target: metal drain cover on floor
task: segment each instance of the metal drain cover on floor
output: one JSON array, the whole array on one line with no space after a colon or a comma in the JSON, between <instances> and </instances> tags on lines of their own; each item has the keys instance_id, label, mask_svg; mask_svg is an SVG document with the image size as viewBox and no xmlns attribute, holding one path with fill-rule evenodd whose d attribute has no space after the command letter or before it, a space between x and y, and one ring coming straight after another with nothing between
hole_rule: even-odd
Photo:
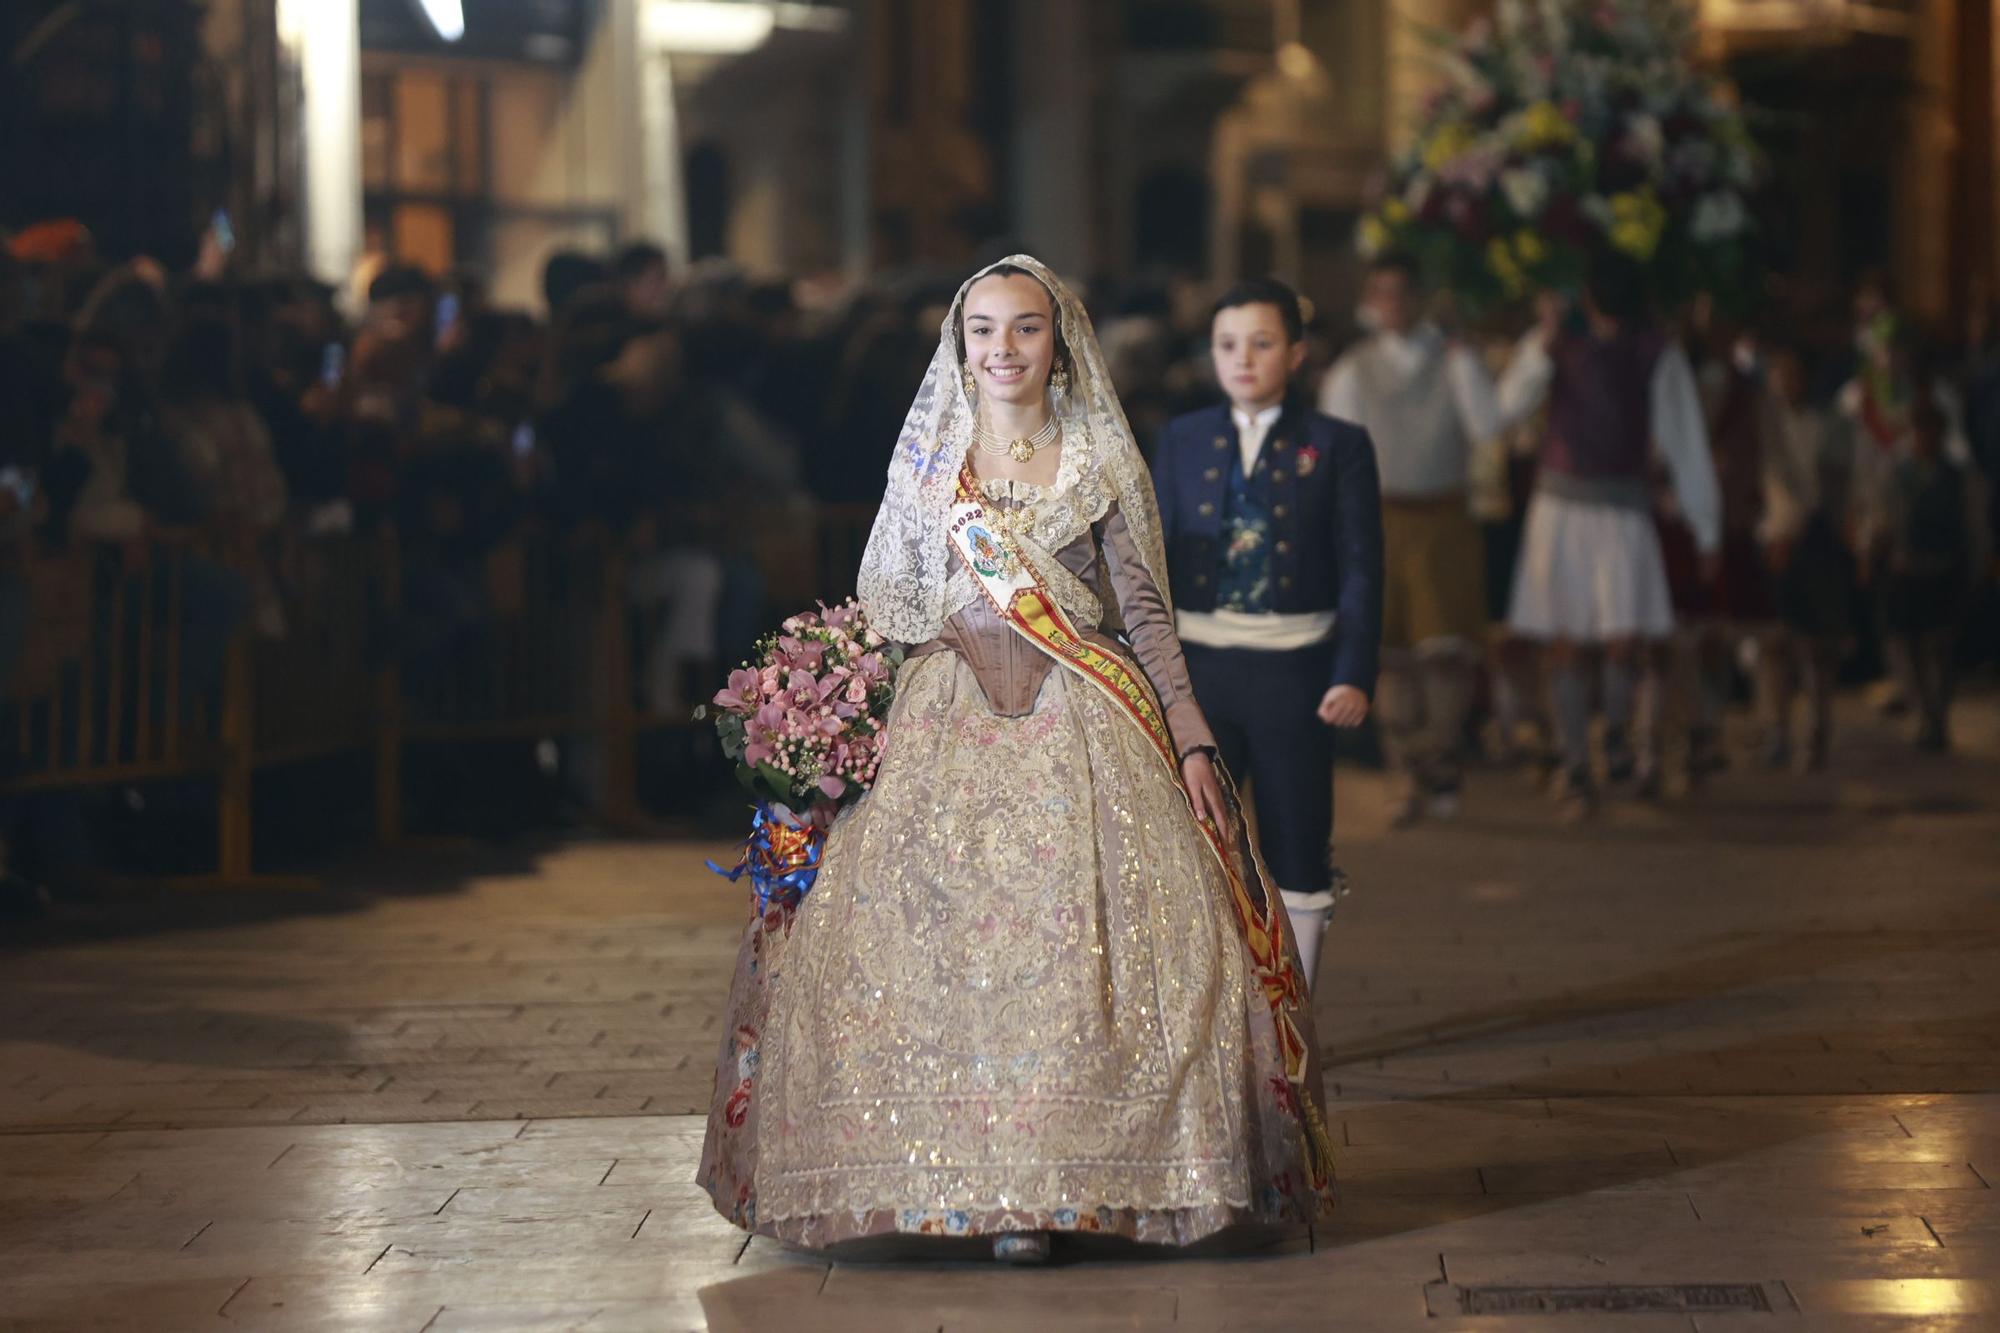
<instances>
[{"instance_id":1,"label":"metal drain cover on floor","mask_svg":"<svg viewBox=\"0 0 2000 1333\"><path fill-rule=\"evenodd\" d=\"M1770 1312L1774 1309L1770 1292L1764 1284L1685 1284L1557 1286L1461 1286L1433 1282L1427 1291L1431 1315L1516 1315L1525 1314Z\"/></svg>"}]
</instances>

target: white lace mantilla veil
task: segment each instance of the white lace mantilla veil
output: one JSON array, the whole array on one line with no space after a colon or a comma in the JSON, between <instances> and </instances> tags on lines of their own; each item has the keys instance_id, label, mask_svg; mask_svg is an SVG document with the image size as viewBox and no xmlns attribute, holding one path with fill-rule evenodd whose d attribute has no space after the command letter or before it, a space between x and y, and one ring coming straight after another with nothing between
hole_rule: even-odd
<instances>
[{"instance_id":1,"label":"white lace mantilla veil","mask_svg":"<svg viewBox=\"0 0 2000 1333\"><path fill-rule=\"evenodd\" d=\"M1171 606L1158 508L1150 477L1111 382L1086 311L1066 285L1038 259L1015 254L977 272L961 286L941 327L939 344L902 427L890 467L884 496L865 551L858 579L858 598L872 629L892 640L915 645L936 637L957 607L950 605L947 529L957 478L970 447L976 408L964 385L958 335L967 290L995 269L1012 266L1033 275L1051 293L1061 337L1070 354L1069 389L1052 403L1064 438L1057 485L1074 485L1091 500L1084 517L1094 524L1116 501L1149 574Z\"/></svg>"}]
</instances>

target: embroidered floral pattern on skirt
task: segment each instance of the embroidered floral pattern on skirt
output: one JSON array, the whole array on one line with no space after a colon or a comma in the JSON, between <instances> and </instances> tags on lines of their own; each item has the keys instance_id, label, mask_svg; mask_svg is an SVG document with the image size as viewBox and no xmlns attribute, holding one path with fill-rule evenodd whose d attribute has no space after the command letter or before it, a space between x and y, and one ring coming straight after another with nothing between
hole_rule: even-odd
<instances>
[{"instance_id":1,"label":"embroidered floral pattern on skirt","mask_svg":"<svg viewBox=\"0 0 2000 1333\"><path fill-rule=\"evenodd\" d=\"M700 1177L721 1211L742 1226L810 1247L882 1232L965 1236L1017 1230L1097 1231L1183 1245L1236 1222L1309 1223L1331 1204L1330 1191L1314 1191L1268 1005L1252 976L1221 870L1143 734L1086 684L1052 672L1028 716L994 716L968 666L944 652L915 660L904 670L877 786L832 829L819 882L794 915L777 909L748 926L734 982Z\"/></svg>"}]
</instances>

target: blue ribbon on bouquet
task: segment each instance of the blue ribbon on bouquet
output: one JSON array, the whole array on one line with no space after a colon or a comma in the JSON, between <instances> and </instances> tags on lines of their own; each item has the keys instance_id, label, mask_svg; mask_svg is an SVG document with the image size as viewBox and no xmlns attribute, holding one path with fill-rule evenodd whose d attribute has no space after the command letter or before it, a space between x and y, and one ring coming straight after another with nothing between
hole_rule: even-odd
<instances>
[{"instance_id":1,"label":"blue ribbon on bouquet","mask_svg":"<svg viewBox=\"0 0 2000 1333\"><path fill-rule=\"evenodd\" d=\"M738 865L728 870L709 860L706 867L734 883L748 874L757 897L760 915L774 905L795 908L812 886L820 869L826 831L809 818L802 826L793 826L773 813L769 802L761 801L755 807L751 832L742 844Z\"/></svg>"}]
</instances>

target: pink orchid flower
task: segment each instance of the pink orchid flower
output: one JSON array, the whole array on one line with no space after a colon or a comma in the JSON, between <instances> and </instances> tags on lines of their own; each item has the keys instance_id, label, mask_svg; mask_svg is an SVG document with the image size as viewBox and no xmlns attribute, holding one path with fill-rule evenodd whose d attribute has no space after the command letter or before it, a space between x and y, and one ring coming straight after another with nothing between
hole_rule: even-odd
<instances>
[{"instance_id":1,"label":"pink orchid flower","mask_svg":"<svg viewBox=\"0 0 2000 1333\"><path fill-rule=\"evenodd\" d=\"M759 698L759 673L746 667L730 672L726 688L717 692L712 701L716 706L734 712L746 714L755 710Z\"/></svg>"},{"instance_id":2,"label":"pink orchid flower","mask_svg":"<svg viewBox=\"0 0 2000 1333\"><path fill-rule=\"evenodd\" d=\"M793 670L817 671L823 662L827 647L824 642L804 640L790 636L783 636L777 642L777 650L783 665Z\"/></svg>"},{"instance_id":3,"label":"pink orchid flower","mask_svg":"<svg viewBox=\"0 0 2000 1333\"><path fill-rule=\"evenodd\" d=\"M785 738L786 713L779 704L767 703L758 708L746 729L745 763L753 767L775 756L778 744Z\"/></svg>"}]
</instances>

